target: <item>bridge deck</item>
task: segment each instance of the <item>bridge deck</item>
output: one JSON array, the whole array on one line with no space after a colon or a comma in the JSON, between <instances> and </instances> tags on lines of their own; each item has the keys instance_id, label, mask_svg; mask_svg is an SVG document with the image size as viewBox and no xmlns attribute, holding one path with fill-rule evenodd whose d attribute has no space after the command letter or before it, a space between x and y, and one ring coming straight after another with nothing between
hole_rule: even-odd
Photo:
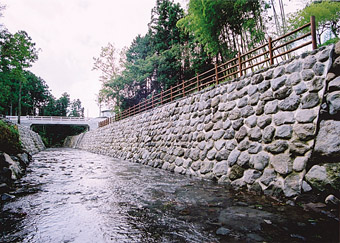
<instances>
[{"instance_id":1,"label":"bridge deck","mask_svg":"<svg viewBox=\"0 0 340 243\"><path fill-rule=\"evenodd\" d=\"M98 122L99 122L105 119L106 118L93 118L75 117L71 117L51 116L21 116L20 119L22 125L31 127L33 125L78 125L82 126L85 125L89 126L92 130L98 128ZM6 116L6 118L15 123L17 122L18 117L16 116Z\"/></svg>"}]
</instances>

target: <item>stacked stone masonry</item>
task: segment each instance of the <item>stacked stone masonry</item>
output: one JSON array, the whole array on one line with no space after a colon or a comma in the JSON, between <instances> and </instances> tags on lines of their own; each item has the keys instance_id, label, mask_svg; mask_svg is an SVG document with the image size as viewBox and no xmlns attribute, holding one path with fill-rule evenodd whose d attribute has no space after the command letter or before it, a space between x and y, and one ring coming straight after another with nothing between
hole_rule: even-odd
<instances>
[{"instance_id":1,"label":"stacked stone masonry","mask_svg":"<svg viewBox=\"0 0 340 243\"><path fill-rule=\"evenodd\" d=\"M20 137L20 140L25 151L32 155L37 153L45 149L45 146L40 136L40 135L26 127L21 125L18 125L18 129Z\"/></svg>"},{"instance_id":2,"label":"stacked stone masonry","mask_svg":"<svg viewBox=\"0 0 340 243\"><path fill-rule=\"evenodd\" d=\"M321 106L327 87L327 74L332 64L333 45L319 49L308 54L304 54L275 66L194 94L182 99L117 122L96 130L71 138L67 142L68 146L74 147L97 153L125 159L176 172L182 174L191 175L209 179L215 179L222 183L228 183L235 189L246 188L274 196L294 197L304 191L312 190L305 177L315 144Z\"/></svg>"}]
</instances>

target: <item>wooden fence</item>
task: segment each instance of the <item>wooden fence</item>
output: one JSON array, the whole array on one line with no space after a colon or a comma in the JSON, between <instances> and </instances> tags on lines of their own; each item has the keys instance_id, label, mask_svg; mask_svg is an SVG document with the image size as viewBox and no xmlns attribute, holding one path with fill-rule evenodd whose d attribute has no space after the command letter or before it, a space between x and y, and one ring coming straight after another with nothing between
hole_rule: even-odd
<instances>
[{"instance_id":1,"label":"wooden fence","mask_svg":"<svg viewBox=\"0 0 340 243\"><path fill-rule=\"evenodd\" d=\"M215 64L215 67L188 80L184 81L161 92L125 110L120 113L116 114L114 118L107 118L106 120L99 122L99 127L105 126L116 121L123 119L172 101L186 96L194 92L199 91L207 87L217 85L221 83L257 70L274 64L274 61L281 57L284 58L292 52L302 48L311 44L313 50L317 48L316 41L315 16L311 16L310 22L300 27L295 30L277 38L276 39L268 38L268 42L244 54L238 53L238 56L221 64ZM292 48L292 44L309 37L311 35L311 40L302 42L299 45ZM310 31L295 38L296 34L309 27L310 27Z\"/></svg>"}]
</instances>

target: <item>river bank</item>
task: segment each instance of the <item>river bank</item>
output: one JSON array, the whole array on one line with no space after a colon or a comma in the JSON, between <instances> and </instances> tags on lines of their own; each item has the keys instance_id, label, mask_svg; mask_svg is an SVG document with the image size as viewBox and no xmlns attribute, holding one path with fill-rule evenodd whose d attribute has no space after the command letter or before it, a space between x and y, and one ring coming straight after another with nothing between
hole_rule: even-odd
<instances>
[{"instance_id":1,"label":"river bank","mask_svg":"<svg viewBox=\"0 0 340 243\"><path fill-rule=\"evenodd\" d=\"M0 201L6 201L11 199L14 196L7 193L12 189L14 182L20 178L25 174L26 167L28 166L32 159L32 155L37 153L45 149L45 146L42 141L39 135L28 128L20 125L15 125L9 121L5 119L1 119L0 122L0 169Z\"/></svg>"}]
</instances>

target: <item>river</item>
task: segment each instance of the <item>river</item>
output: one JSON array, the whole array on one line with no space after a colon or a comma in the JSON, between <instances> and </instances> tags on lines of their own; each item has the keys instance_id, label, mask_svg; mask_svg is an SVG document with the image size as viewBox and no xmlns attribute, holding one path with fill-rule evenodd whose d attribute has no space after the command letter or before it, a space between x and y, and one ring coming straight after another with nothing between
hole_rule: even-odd
<instances>
[{"instance_id":1,"label":"river","mask_svg":"<svg viewBox=\"0 0 340 243\"><path fill-rule=\"evenodd\" d=\"M33 156L34 161L28 167L26 176L17 182L16 187L15 198L1 205L0 226L0 242L166 242L335 242L339 240L338 228L339 222L326 214L303 210L302 207L285 205L267 198L241 192L236 193L223 186L211 181L205 181L138 164L120 160L79 150L64 148L48 149Z\"/></svg>"}]
</instances>

